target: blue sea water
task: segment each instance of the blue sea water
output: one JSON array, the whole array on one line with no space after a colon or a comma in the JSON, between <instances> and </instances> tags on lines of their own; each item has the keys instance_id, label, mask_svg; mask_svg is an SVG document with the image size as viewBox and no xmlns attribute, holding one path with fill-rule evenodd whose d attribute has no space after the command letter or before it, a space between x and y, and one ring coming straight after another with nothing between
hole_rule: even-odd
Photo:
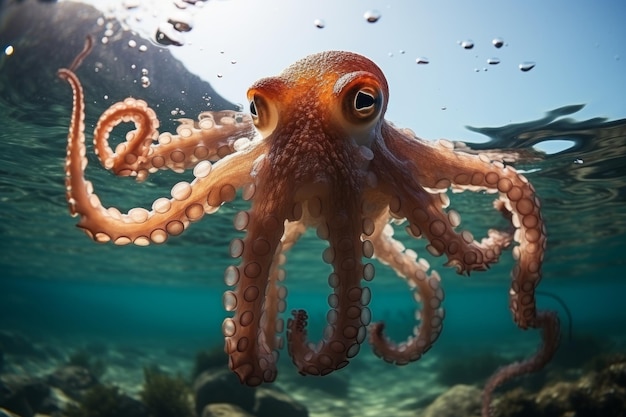
<instances>
[{"instance_id":1,"label":"blue sea water","mask_svg":"<svg viewBox=\"0 0 626 417\"><path fill-rule=\"evenodd\" d=\"M63 84L51 86L30 81L38 95L31 96L12 88L12 80L5 78L0 64L0 238L0 331L19 333L39 343L53 341L68 352L93 342L149 349L175 345L189 352L185 364L190 365L197 350L222 345L221 323L228 313L222 308L223 270L235 262L227 253L230 240L243 235L232 228L233 215L247 206L240 198L205 217L181 236L144 248L95 244L74 226L77 221L69 216L65 199L63 166L71 102L69 89L63 102L42 101L48 88L67 89ZM472 149L528 153L524 163L515 167L524 170L541 198L549 236L543 276L537 297L539 308L559 311L563 329L562 351L587 353L577 340L588 337L617 351L626 352L626 311L623 302L626 292L624 246L626 242L626 119L577 119L578 105L546 110L545 118L538 120L514 120L510 125L479 130L490 140ZM444 332L427 356L435 359L427 370L411 364L418 379L421 372L437 373L437 362L489 353L528 357L539 343L538 333L516 329L512 321L507 298L513 261L509 250L491 270L462 277L444 266L442 260L428 256L424 242L410 239L399 225L396 236L430 262L441 275L446 296ZM320 337L327 309L329 267L320 259L325 244L309 232L288 255L286 285L289 291L287 311L305 307L311 315L311 337ZM102 168L91 154L87 174L105 205L114 205L125 211L136 206L148 207L155 198L168 195L173 183L191 178L191 174L157 173L144 183L116 178ZM416 304L403 281L388 268L374 261L377 275L371 284L373 320L386 320L389 335L400 341L413 330ZM502 225L491 205L492 196L466 193L451 196L452 206L462 215L462 227L481 237L492 225ZM538 143L566 139L574 146L554 154L539 153L532 147ZM88 133L108 104L89 98L86 124ZM279 379L295 371L284 351ZM365 345L358 360L368 364L376 359ZM166 105L156 110L163 121L172 118ZM408 374L388 364L384 372L392 376ZM139 360L138 370L149 363ZM351 374L351 365L340 373Z\"/></svg>"}]
</instances>

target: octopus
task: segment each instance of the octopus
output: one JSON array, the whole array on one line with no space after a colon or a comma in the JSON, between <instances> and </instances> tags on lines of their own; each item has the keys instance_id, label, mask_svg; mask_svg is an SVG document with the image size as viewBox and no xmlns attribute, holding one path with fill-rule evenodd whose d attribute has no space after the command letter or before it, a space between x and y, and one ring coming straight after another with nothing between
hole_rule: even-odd
<instances>
[{"instance_id":1,"label":"octopus","mask_svg":"<svg viewBox=\"0 0 626 417\"><path fill-rule=\"evenodd\" d=\"M368 58L351 52L330 51L308 56L285 69L280 75L261 79L248 89L249 113L231 111L203 112L197 120L181 119L175 134L158 132L159 122L154 111L143 100L128 98L111 106L99 119L93 135L95 151L104 167L121 176L133 176L140 182L158 170L168 169L180 172L193 168L194 181L174 184L170 196L157 199L149 210L139 207L124 213L113 207L104 207L84 173L87 163L84 129L85 95L75 71L93 46L90 39L70 67L57 72L73 89L73 106L69 128L66 164L66 195L71 215L80 217L78 224L94 241L136 245L161 244L238 196L250 201L250 208L235 215L234 228L246 234L230 243L230 255L241 260L225 269L224 282L231 288L222 296L225 309L233 314L222 325L229 365L243 383L254 386L276 380L278 352L285 345L299 374L323 376L347 366L367 338L377 356L392 364L404 365L422 358L442 332L444 295L439 274L393 236L393 225L405 222L408 235L427 241L426 250L434 256L444 256L459 275L488 269L510 245L515 263L511 276L509 304L513 320L522 329L539 329L543 340L535 355L495 371L484 387L482 416L492 415L492 392L506 380L541 369L550 361L559 344L559 321L555 312L536 309L535 290L540 281L547 237L539 200L531 183L511 166L482 154L464 153L447 140L425 141L408 130L398 128L384 119L389 97L388 84L382 70ZM332 290L328 300L327 324L320 341L310 341L307 332L308 313L300 308L286 322L281 315L286 309L285 256L308 228L314 228L319 239L328 242L321 258L333 268L326 281ZM407 282L420 306L414 333L398 343L386 337L384 322L372 323L369 283L374 277L373 257ZM495 194L494 208L511 224L508 230L489 229L480 242L460 227L460 214L449 208L448 192L465 190ZM112 131L121 122L133 122L135 127L113 151L107 142Z\"/></svg>"}]
</instances>

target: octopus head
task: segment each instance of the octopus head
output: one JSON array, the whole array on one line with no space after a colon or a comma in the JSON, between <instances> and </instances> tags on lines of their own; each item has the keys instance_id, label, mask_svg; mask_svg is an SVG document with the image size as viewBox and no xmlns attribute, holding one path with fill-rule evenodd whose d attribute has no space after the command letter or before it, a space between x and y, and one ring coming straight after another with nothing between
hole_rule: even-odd
<instances>
[{"instance_id":1,"label":"octopus head","mask_svg":"<svg viewBox=\"0 0 626 417\"><path fill-rule=\"evenodd\" d=\"M281 141L278 137L294 138L299 142L319 139L320 134L350 143L369 147L374 137L380 136L381 126L388 99L388 87L387 82L380 68L369 59L354 53L339 51L330 51L309 56L290 66L278 76L265 78L258 81L249 89L247 95L255 125L264 138Z\"/></svg>"}]
</instances>

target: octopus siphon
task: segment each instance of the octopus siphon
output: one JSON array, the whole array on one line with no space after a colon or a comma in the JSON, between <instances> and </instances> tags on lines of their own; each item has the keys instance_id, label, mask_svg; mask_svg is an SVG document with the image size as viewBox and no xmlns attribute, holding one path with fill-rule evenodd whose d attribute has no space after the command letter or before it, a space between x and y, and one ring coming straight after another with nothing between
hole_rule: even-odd
<instances>
[{"instance_id":1,"label":"octopus siphon","mask_svg":"<svg viewBox=\"0 0 626 417\"><path fill-rule=\"evenodd\" d=\"M434 256L446 255L448 264L461 274L488 269L510 245L514 261L508 302L517 327L540 329L543 341L535 355L497 370L487 382L483 394L482 416L492 415L491 399L494 389L511 378L539 370L551 359L559 344L559 321L555 312L537 310L535 297L546 246L546 232L537 195L529 181L512 167L485 155L458 151L450 141L428 142L383 119L389 99L388 82L379 67L367 58L351 52L331 51L314 54L298 61L277 76L260 79L248 89L249 113L226 111L201 113L197 121L182 118L175 134L159 133L156 114L144 101L130 98L113 105L101 115L94 132L94 149L103 166L118 175L136 177L140 182L159 169L193 170L194 180L173 185L170 197L157 198L150 209L134 208L124 214L115 208L105 208L83 174L87 164L84 129L84 93L75 71L93 47L90 38L70 67L57 72L73 89L73 106L68 137L66 168L66 193L71 215L80 217L78 224L94 241L141 245L162 243L241 194L252 206L236 215L233 227L246 233L244 238L231 241L230 255L241 260L225 270L225 283L232 288L223 295L224 308L234 314L222 322L230 368L250 387L276 380L278 352L286 341L288 352L300 374L325 375L347 366L367 337L375 354L387 362L402 365L417 360L430 349L442 331L444 295L439 275L412 251L394 239L391 223L406 220L406 231L413 237L427 239L427 251ZM318 237L328 243L322 257L333 268L327 280L332 290L323 338L312 344L307 337L307 311L295 309L286 323L280 314L286 310L285 255L308 228L315 228ZM393 342L384 334L384 322L371 323L370 289L362 284L375 278L371 257L394 269L409 285L421 307L414 333L402 342ZM449 191L480 191L496 195L494 206L511 224L510 230L490 229L479 242L467 231L459 231L460 215L449 207ZM113 152L108 143L110 133L120 122L133 122L135 126Z\"/></svg>"}]
</instances>

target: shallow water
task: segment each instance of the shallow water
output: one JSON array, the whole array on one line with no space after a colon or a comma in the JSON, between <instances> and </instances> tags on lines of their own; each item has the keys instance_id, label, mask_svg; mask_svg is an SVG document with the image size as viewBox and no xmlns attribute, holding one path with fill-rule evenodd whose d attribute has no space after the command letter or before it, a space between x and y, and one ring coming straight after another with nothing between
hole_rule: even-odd
<instances>
[{"instance_id":1,"label":"shallow water","mask_svg":"<svg viewBox=\"0 0 626 417\"><path fill-rule=\"evenodd\" d=\"M27 95L5 76L0 65L0 272L0 329L23 334L40 344L55 344L64 354L87 344L101 343L120 353L130 346L146 353L134 369L112 364L104 380L116 383L136 394L142 367L156 361L165 369L187 373L196 351L222 343L221 324L226 315L221 304L224 269L235 262L227 255L230 240L241 235L232 228L232 217L248 204L238 199L196 223L181 236L146 248L95 244L74 227L76 220L69 216L65 199L63 166L71 100L69 89L64 84L40 85L35 78L28 82L39 95ZM575 355L579 349L581 366L587 351L569 338L590 337L624 352L626 316L623 246L626 241L626 119L578 118L581 106L573 102L556 109L547 108L545 117L538 120L515 120L507 126L469 128L490 139L482 144L466 144L471 150L497 152L516 159L513 165L524 172L541 197L549 238L538 302L539 308L558 310L564 330L562 350ZM317 391L307 392L284 352L278 382L284 386L315 415L376 415L393 403L398 406L397 415L415 415L401 407L406 398L429 399L447 387L436 378L447 358L470 360L480 354L498 354L510 357L528 356L539 343L537 333L517 330L512 322L507 299L512 260L509 250L491 270L462 278L427 254L424 242L409 239L399 225L396 236L430 262L443 277L446 315L443 334L432 350L420 362L400 369L377 360L365 346L359 358L339 373L353 382L349 397L338 399ZM309 232L290 253L287 265L288 308L307 308L311 317L311 335L320 335L326 310L328 266L320 259L325 245ZM105 205L115 205L124 211L136 206L148 207L155 198L168 195L173 183L191 178L191 174L157 173L141 184L127 178L113 178L90 154L87 174ZM376 279L371 283L373 320L386 320L389 334L397 339L405 338L414 325L413 312L416 306L404 282L385 266L376 263ZM452 206L462 215L462 226L478 236L501 221L491 207L492 196L466 193L451 196ZM535 150L534 145L553 140L569 140L574 145L552 155ZM87 102L87 132L109 103L91 98ZM380 394L353 414L354 402L371 389L378 389ZM47 365L26 361L10 369L41 373ZM168 105L155 109L166 126L174 126ZM65 96L64 100L48 102L46 90Z\"/></svg>"}]
</instances>

